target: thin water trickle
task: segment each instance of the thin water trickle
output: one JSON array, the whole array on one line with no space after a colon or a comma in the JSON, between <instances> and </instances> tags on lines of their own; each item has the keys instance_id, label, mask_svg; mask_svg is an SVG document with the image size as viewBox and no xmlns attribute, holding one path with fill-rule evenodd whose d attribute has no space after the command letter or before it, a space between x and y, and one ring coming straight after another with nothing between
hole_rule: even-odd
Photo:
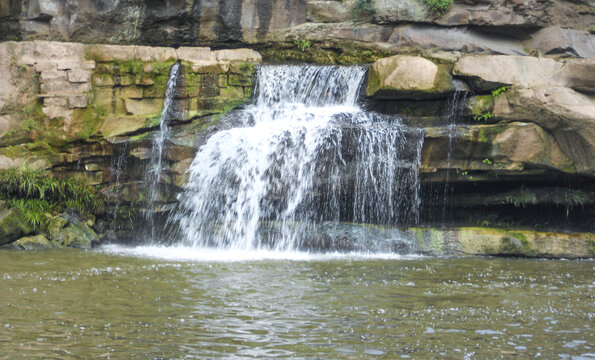
<instances>
[{"instance_id":1,"label":"thin water trickle","mask_svg":"<svg viewBox=\"0 0 595 360\"><path fill-rule=\"evenodd\" d=\"M311 239L312 229L322 221L346 221L383 224L414 223L418 220L419 197L418 169L423 141L423 131L404 127L400 119L363 111L357 104L358 94L366 69L361 67L316 66L264 66L260 69L254 104L237 115L245 125L216 133L199 150L189 170L189 180L180 198L180 207L170 220L178 224L183 243L190 246L213 246L222 248L287 250L325 248Z\"/></svg>"},{"instance_id":2,"label":"thin water trickle","mask_svg":"<svg viewBox=\"0 0 595 360\"><path fill-rule=\"evenodd\" d=\"M112 158L110 164L110 169L114 176L113 192L116 194L114 208L112 216L112 230L116 230L118 222L119 209L121 204L121 197L117 195L121 189L121 180L122 170L126 165L129 147L129 143L127 140L116 146L116 153Z\"/></svg>"},{"instance_id":3,"label":"thin water trickle","mask_svg":"<svg viewBox=\"0 0 595 360\"><path fill-rule=\"evenodd\" d=\"M448 140L447 163L444 184L444 190L442 196L442 212L441 217L443 225L445 222L447 210L447 200L452 190L450 185L452 162L452 153L457 135L457 127L461 127L457 122L462 118L464 107L468 98L468 91L456 90L451 98L447 103L447 114L448 124L446 127L448 134Z\"/></svg>"},{"instance_id":4,"label":"thin water trickle","mask_svg":"<svg viewBox=\"0 0 595 360\"><path fill-rule=\"evenodd\" d=\"M150 234L150 240L154 241L156 237L155 218L156 203L158 200L159 190L163 169L163 157L165 144L170 135L170 130L168 124L175 115L174 100L181 77L181 71L182 67L181 63L174 63L171 68L167 84L162 111L159 124L159 130L154 134L149 167L146 174L146 182L148 190L148 197L151 209L145 212L149 226Z\"/></svg>"}]
</instances>

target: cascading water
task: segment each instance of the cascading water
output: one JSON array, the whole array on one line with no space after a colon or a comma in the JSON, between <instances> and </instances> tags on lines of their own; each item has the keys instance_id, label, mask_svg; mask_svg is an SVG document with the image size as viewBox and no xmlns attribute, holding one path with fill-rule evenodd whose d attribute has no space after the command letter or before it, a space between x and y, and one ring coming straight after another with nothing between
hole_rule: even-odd
<instances>
[{"instance_id":1,"label":"cascading water","mask_svg":"<svg viewBox=\"0 0 595 360\"><path fill-rule=\"evenodd\" d=\"M189 170L189 181L179 199L179 209L169 220L177 224L184 244L191 246L210 246L240 249L273 249L277 250L316 249L336 250L311 233L324 221L345 221L366 223L397 224L417 222L419 202L418 169L424 132L402 126L400 119L363 111L356 103L360 86L366 70L360 67L264 66L260 69L254 104L235 115L244 125L215 133L199 150Z\"/></svg>"},{"instance_id":2,"label":"cascading water","mask_svg":"<svg viewBox=\"0 0 595 360\"><path fill-rule=\"evenodd\" d=\"M171 68L167 84L163 106L159 124L159 130L154 134L149 166L147 171L145 180L148 190L148 197L150 208L145 214L149 225L150 237L152 241L156 239L155 215L154 213L156 209L155 205L159 194L159 183L160 185L163 169L163 157L165 144L170 134L168 122L177 116L175 109L174 100L181 77L180 76L182 66L181 63L174 63Z\"/></svg>"}]
</instances>

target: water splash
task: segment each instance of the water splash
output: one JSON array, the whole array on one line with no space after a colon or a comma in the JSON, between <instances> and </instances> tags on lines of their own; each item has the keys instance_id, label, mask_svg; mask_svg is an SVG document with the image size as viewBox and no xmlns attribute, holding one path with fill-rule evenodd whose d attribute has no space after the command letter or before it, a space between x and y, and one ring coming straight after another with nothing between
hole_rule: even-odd
<instances>
[{"instance_id":1,"label":"water splash","mask_svg":"<svg viewBox=\"0 0 595 360\"><path fill-rule=\"evenodd\" d=\"M289 250L319 248L311 237L312 228L322 221L354 221L386 224L417 221L419 202L418 170L424 134L420 130L408 129L397 118L364 112L356 103L360 86L366 70L362 67L265 66L260 69L254 104L237 116L242 119L243 126L215 133L199 150L189 170L189 181L179 199L179 211L170 219L178 224L183 244L189 246L212 246L221 248Z\"/></svg>"},{"instance_id":2,"label":"water splash","mask_svg":"<svg viewBox=\"0 0 595 360\"><path fill-rule=\"evenodd\" d=\"M156 132L153 139L150 161L145 180L148 191L148 198L151 208L145 214L149 225L150 237L152 241L156 239L155 215L156 207L156 203L159 199L159 186L161 181L163 170L163 160L165 144L170 135L170 131L168 122L177 117L174 100L182 76L180 76L182 67L181 63L174 63L171 67L166 89L162 111L159 123L159 131Z\"/></svg>"}]
</instances>

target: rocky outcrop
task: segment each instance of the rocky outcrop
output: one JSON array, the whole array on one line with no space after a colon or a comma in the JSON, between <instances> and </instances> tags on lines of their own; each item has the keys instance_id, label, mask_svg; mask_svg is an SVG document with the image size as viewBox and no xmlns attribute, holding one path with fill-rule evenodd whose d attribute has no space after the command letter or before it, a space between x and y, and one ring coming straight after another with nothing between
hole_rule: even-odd
<instances>
[{"instance_id":1,"label":"rocky outcrop","mask_svg":"<svg viewBox=\"0 0 595 360\"><path fill-rule=\"evenodd\" d=\"M249 100L251 96L256 64L262 60L259 53L246 49L213 50L202 47L161 48L157 47L83 44L35 41L16 43L0 43L0 68L6 76L0 84L0 170L24 167L50 170L56 177L83 179L89 184L102 185L107 205L98 210L100 216L112 212L111 207L115 203L116 211L132 213L131 206L142 206L146 168L150 163L153 134L158 128L171 66L176 62L181 63L182 69L173 100L173 116L168 120L173 134L165 146L160 200L171 201L175 196L175 188L183 183L184 174L196 150L197 133L217 124L220 115ZM61 221L59 217L50 222L47 235L52 243L61 246L88 248L99 241L91 225L74 221ZM13 208L3 212L3 224L7 225L1 241L12 242L29 233L14 223L18 216Z\"/></svg>"},{"instance_id":2,"label":"rocky outcrop","mask_svg":"<svg viewBox=\"0 0 595 360\"><path fill-rule=\"evenodd\" d=\"M454 92L455 88L452 82L452 78L448 71L442 66L438 66L431 61L420 57L398 55L378 60L371 65L369 72L367 90L367 95L380 99L386 98L393 99L413 99L439 97L444 97L448 94Z\"/></svg>"},{"instance_id":3,"label":"rocky outcrop","mask_svg":"<svg viewBox=\"0 0 595 360\"><path fill-rule=\"evenodd\" d=\"M32 230L23 220L23 215L18 210L13 208L7 209L3 203L0 206L0 245L6 244L14 241L25 235L30 234Z\"/></svg>"},{"instance_id":4,"label":"rocky outcrop","mask_svg":"<svg viewBox=\"0 0 595 360\"><path fill-rule=\"evenodd\" d=\"M558 233L521 230L507 230L491 228L457 228L449 230L442 230L427 228L410 228L407 233L413 239L421 251L436 255L458 255L462 254L475 255L519 256L545 258L591 258L595 256L595 235L591 233Z\"/></svg>"},{"instance_id":5,"label":"rocky outcrop","mask_svg":"<svg viewBox=\"0 0 595 360\"><path fill-rule=\"evenodd\" d=\"M303 39L313 43L312 48L330 50L329 54L339 55L353 47L357 49L380 49L387 53L418 52L423 49L498 54L525 54L525 51L556 55L587 57L593 56L592 35L588 33L595 22L595 11L589 1L545 0L522 0L512 3L502 0L470 1L455 0L445 11L436 11L421 0L394 1L382 0L281 0L264 1L248 0L150 2L134 0L124 2L91 0L72 2L61 0L11 0L2 2L0 9L0 35L2 40L37 39L96 43L157 45L174 47L200 45L223 47L244 45L279 49L296 48L293 43ZM312 54L311 58L322 62L326 57L318 57ZM332 55L326 61L336 61ZM295 57L287 52L287 58Z\"/></svg>"}]
</instances>

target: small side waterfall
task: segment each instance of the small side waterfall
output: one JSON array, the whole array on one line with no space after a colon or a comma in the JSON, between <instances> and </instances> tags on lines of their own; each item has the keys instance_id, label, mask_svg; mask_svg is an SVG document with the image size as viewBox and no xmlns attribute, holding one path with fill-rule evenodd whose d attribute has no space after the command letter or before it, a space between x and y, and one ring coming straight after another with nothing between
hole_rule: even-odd
<instances>
[{"instance_id":1,"label":"small side waterfall","mask_svg":"<svg viewBox=\"0 0 595 360\"><path fill-rule=\"evenodd\" d=\"M121 190L121 177L123 168L126 166L127 158L129 154L129 141L125 141L115 146L116 151L110 162L110 171L114 174L114 178L113 191L115 195L115 202L112 217L112 229L113 231L117 230L118 224L118 219L121 202L119 194Z\"/></svg>"},{"instance_id":2,"label":"small side waterfall","mask_svg":"<svg viewBox=\"0 0 595 360\"><path fill-rule=\"evenodd\" d=\"M405 127L399 118L364 112L357 104L359 89L366 70L362 67L264 66L260 69L254 104L233 115L244 122L242 126L217 132L199 150L189 170L189 181L179 199L179 209L170 220L178 225L181 238L185 245L243 249L273 249L277 250L316 249L339 250L320 243L309 233L323 221L341 221L386 224L408 224L417 222L419 214L419 186L418 169L423 141L423 131Z\"/></svg>"},{"instance_id":3,"label":"small side waterfall","mask_svg":"<svg viewBox=\"0 0 595 360\"><path fill-rule=\"evenodd\" d=\"M181 77L180 75L182 66L181 63L174 63L171 68L167 84L162 111L160 116L159 129L154 135L153 140L150 160L145 180L148 190L147 195L150 206L150 210L145 213L149 224L150 240L155 240L156 231L155 224L155 217L156 203L158 200L159 190L163 169L163 160L165 144L170 134L168 123L177 115L174 106L174 100Z\"/></svg>"}]
</instances>

